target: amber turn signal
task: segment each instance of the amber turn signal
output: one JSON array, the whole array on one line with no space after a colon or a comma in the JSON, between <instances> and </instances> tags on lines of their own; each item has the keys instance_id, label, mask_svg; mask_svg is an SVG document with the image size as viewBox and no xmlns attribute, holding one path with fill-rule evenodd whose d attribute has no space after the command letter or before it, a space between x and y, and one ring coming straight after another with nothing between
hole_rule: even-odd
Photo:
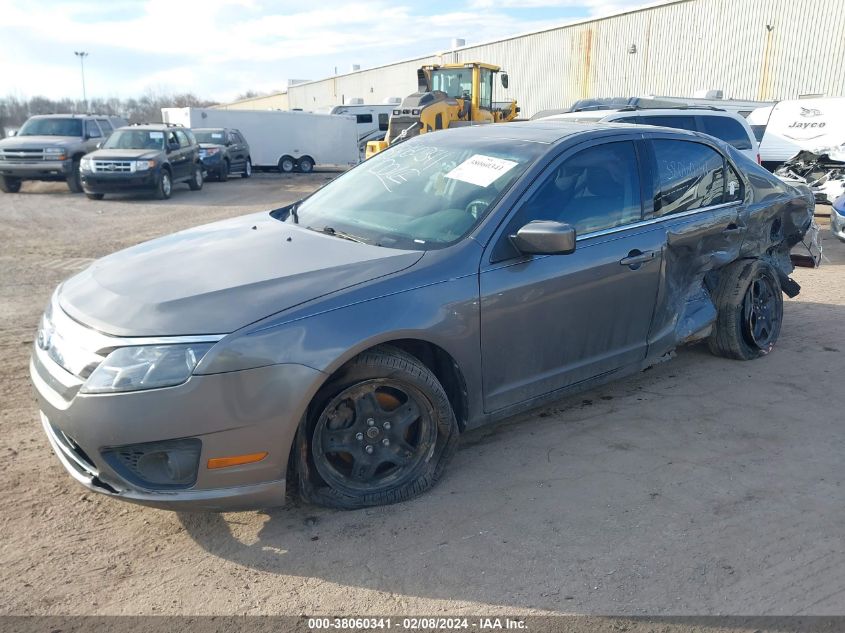
<instances>
[{"instance_id":1,"label":"amber turn signal","mask_svg":"<svg viewBox=\"0 0 845 633\"><path fill-rule=\"evenodd\" d=\"M216 469L236 466L258 462L266 458L269 453L267 452L260 452L258 453L248 454L235 456L215 458L210 458L207 463L208 469Z\"/></svg>"}]
</instances>

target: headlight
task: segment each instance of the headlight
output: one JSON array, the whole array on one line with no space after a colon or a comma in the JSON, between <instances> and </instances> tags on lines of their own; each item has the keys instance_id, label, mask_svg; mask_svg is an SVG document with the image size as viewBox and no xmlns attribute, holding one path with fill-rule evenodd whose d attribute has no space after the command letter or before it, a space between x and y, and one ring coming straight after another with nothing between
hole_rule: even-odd
<instances>
[{"instance_id":1,"label":"headlight","mask_svg":"<svg viewBox=\"0 0 845 633\"><path fill-rule=\"evenodd\" d=\"M92 171L92 163L90 158L82 158L80 161L80 166L81 170L88 171Z\"/></svg>"},{"instance_id":2,"label":"headlight","mask_svg":"<svg viewBox=\"0 0 845 633\"><path fill-rule=\"evenodd\" d=\"M135 162L135 171L143 171L148 170L154 168L156 164L156 160L139 160Z\"/></svg>"},{"instance_id":3,"label":"headlight","mask_svg":"<svg viewBox=\"0 0 845 633\"><path fill-rule=\"evenodd\" d=\"M130 347L120 348L110 353L91 375L81 389L81 393L110 393L142 390L179 385L187 381L197 364L215 343L197 343Z\"/></svg>"},{"instance_id":4,"label":"headlight","mask_svg":"<svg viewBox=\"0 0 845 633\"><path fill-rule=\"evenodd\" d=\"M210 148L205 148L200 151L204 151L207 156L212 156L220 152L220 148L212 147Z\"/></svg>"},{"instance_id":5,"label":"headlight","mask_svg":"<svg viewBox=\"0 0 845 633\"><path fill-rule=\"evenodd\" d=\"M44 156L54 159L64 159L66 152L65 148L59 147L48 147L44 149Z\"/></svg>"}]
</instances>

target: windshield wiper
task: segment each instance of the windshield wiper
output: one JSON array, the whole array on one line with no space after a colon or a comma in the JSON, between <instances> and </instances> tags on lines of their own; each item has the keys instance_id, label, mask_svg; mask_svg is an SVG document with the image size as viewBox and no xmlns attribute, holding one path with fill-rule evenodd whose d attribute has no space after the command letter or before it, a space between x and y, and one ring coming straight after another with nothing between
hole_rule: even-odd
<instances>
[{"instance_id":1,"label":"windshield wiper","mask_svg":"<svg viewBox=\"0 0 845 633\"><path fill-rule=\"evenodd\" d=\"M312 230L320 232L325 234L344 239L358 243L366 243L365 241L358 237L354 235L337 230L330 226L326 226L321 229L316 229L312 227L306 227Z\"/></svg>"}]
</instances>

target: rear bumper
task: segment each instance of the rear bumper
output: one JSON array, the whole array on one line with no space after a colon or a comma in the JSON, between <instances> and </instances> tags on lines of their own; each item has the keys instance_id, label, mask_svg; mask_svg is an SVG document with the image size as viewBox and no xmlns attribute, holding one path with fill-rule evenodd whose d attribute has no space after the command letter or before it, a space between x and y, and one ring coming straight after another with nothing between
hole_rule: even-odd
<instances>
[{"instance_id":1,"label":"rear bumper","mask_svg":"<svg viewBox=\"0 0 845 633\"><path fill-rule=\"evenodd\" d=\"M142 191L143 192L154 191L158 184L158 171L148 172L139 173L111 174L96 174L83 172L81 176L83 188L86 193L116 193Z\"/></svg>"},{"instance_id":2,"label":"rear bumper","mask_svg":"<svg viewBox=\"0 0 845 633\"><path fill-rule=\"evenodd\" d=\"M72 169L72 160L56 161L38 161L20 162L6 161L0 161L0 176L14 177L26 180L64 180L70 173Z\"/></svg>"}]
</instances>

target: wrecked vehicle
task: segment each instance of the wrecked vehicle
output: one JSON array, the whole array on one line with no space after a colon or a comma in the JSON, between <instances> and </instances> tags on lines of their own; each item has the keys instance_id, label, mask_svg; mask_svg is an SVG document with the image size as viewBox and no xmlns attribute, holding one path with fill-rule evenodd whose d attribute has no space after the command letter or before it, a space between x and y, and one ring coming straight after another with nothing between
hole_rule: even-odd
<instances>
[{"instance_id":1,"label":"wrecked vehicle","mask_svg":"<svg viewBox=\"0 0 845 633\"><path fill-rule=\"evenodd\" d=\"M814 202L808 192L789 187L730 146L698 133L647 126L539 121L453 129L417 137L384 151L295 204L180 232L107 256L65 282L55 292L42 319L30 365L45 432L63 466L85 487L120 499L170 509L227 510L283 504L287 483L307 501L349 509L406 500L432 487L442 475L462 432L652 366L685 342L706 339L714 354L747 361L771 352L782 329L783 294L798 294L789 253L810 228Z\"/></svg>"},{"instance_id":2,"label":"wrecked vehicle","mask_svg":"<svg viewBox=\"0 0 845 633\"><path fill-rule=\"evenodd\" d=\"M777 169L774 174L789 184L804 184L811 189L817 202L829 204L845 193L845 146L815 152L805 150L800 152Z\"/></svg>"}]
</instances>

